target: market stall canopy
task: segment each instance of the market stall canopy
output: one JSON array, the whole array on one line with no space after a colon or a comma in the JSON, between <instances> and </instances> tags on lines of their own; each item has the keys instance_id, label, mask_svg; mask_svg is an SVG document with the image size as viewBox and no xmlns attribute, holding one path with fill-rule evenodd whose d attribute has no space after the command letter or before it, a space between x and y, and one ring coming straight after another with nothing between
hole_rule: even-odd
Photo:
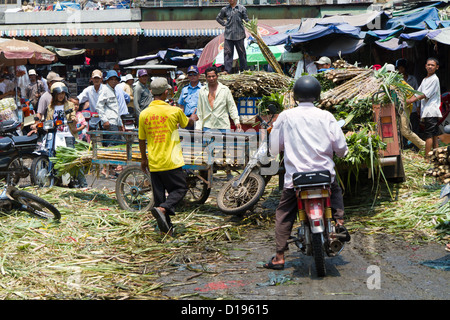
<instances>
[{"instance_id":1,"label":"market stall canopy","mask_svg":"<svg viewBox=\"0 0 450 320\"><path fill-rule=\"evenodd\" d=\"M386 23L386 29L394 29L400 27L404 28L407 27L417 29L426 29L428 24L424 21L434 21L439 20L439 13L437 9L433 7L426 7L419 10L415 10L410 13L408 12L401 16L398 16L388 20Z\"/></svg>"},{"instance_id":2,"label":"market stall canopy","mask_svg":"<svg viewBox=\"0 0 450 320\"><path fill-rule=\"evenodd\" d=\"M339 15L329 16L322 18L310 18L302 20L299 32L307 32L317 25L337 24L341 24L345 23L355 27L361 27L369 25L372 26L375 19L379 19L383 18L387 19L386 13L381 11L371 11L366 13L357 15Z\"/></svg>"},{"instance_id":3,"label":"market stall canopy","mask_svg":"<svg viewBox=\"0 0 450 320\"><path fill-rule=\"evenodd\" d=\"M320 38L332 34L341 34L360 39L361 37L365 37L361 33L361 29L358 27L352 26L347 23L340 24L317 25L312 28L307 32L300 32L294 33L289 35L288 39L288 43L295 44L309 41Z\"/></svg>"},{"instance_id":4,"label":"market stall canopy","mask_svg":"<svg viewBox=\"0 0 450 320\"><path fill-rule=\"evenodd\" d=\"M45 46L45 48L52 52L57 54L59 58L60 57L70 57L84 54L86 51L86 49L71 49L61 48L57 48L53 46Z\"/></svg>"},{"instance_id":5,"label":"market stall canopy","mask_svg":"<svg viewBox=\"0 0 450 320\"><path fill-rule=\"evenodd\" d=\"M119 63L118 64L123 66L132 64L136 62L139 62L151 60L158 59L158 54L153 54L149 55L145 55L119 61Z\"/></svg>"},{"instance_id":6,"label":"market stall canopy","mask_svg":"<svg viewBox=\"0 0 450 320\"><path fill-rule=\"evenodd\" d=\"M125 67L125 69L140 69L159 70L176 70L177 68L177 66L173 65L155 64L144 64L146 65L142 65Z\"/></svg>"},{"instance_id":7,"label":"market stall canopy","mask_svg":"<svg viewBox=\"0 0 450 320\"><path fill-rule=\"evenodd\" d=\"M15 39L10 39L12 40L1 42L0 45L0 63L4 65L10 66L15 65L38 64L49 64L56 60L56 54L46 49L39 45L29 41L23 41Z\"/></svg>"},{"instance_id":8,"label":"market stall canopy","mask_svg":"<svg viewBox=\"0 0 450 320\"><path fill-rule=\"evenodd\" d=\"M439 29L428 33L427 36L430 39L438 42L443 44L450 45L450 28L445 28L443 29Z\"/></svg>"},{"instance_id":9,"label":"market stall canopy","mask_svg":"<svg viewBox=\"0 0 450 320\"><path fill-rule=\"evenodd\" d=\"M360 39L346 36L338 35L331 35L324 39L322 38L308 42L304 50L311 55L318 56L338 57L339 55L350 54L362 48L365 44L364 39Z\"/></svg>"}]
</instances>

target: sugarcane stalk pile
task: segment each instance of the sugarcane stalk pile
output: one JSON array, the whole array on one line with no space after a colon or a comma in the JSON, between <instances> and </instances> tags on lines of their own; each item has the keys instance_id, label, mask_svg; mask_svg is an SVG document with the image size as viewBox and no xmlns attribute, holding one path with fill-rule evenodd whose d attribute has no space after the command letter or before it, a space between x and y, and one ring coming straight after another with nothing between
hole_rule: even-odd
<instances>
[{"instance_id":1,"label":"sugarcane stalk pile","mask_svg":"<svg viewBox=\"0 0 450 320\"><path fill-rule=\"evenodd\" d=\"M358 100L362 100L372 96L375 93L379 91L383 80L374 76L374 71L370 69L365 69L351 79L332 89L322 93L320 101L318 105L319 107L328 109L345 101L356 98Z\"/></svg>"},{"instance_id":2,"label":"sugarcane stalk pile","mask_svg":"<svg viewBox=\"0 0 450 320\"><path fill-rule=\"evenodd\" d=\"M339 59L333 63L334 70L329 71L324 74L325 78L329 79L335 83L340 83L347 80L351 79L361 74L366 72L368 69L355 66L350 64L343 59Z\"/></svg>"},{"instance_id":3,"label":"sugarcane stalk pile","mask_svg":"<svg viewBox=\"0 0 450 320\"><path fill-rule=\"evenodd\" d=\"M260 97L271 94L274 92L282 92L287 90L292 87L293 79L288 76L272 72L258 71L247 71L237 74L219 75L219 82L225 85L230 89L232 94L235 99L243 97ZM178 87L177 93L180 92L183 87L189 84L189 79L185 79L177 83ZM202 84L206 82L206 77L202 74L199 80Z\"/></svg>"},{"instance_id":4,"label":"sugarcane stalk pile","mask_svg":"<svg viewBox=\"0 0 450 320\"><path fill-rule=\"evenodd\" d=\"M431 164L433 167L427 170L426 174L434 177L443 184L450 183L450 147L439 147L429 152L428 154Z\"/></svg>"}]
</instances>

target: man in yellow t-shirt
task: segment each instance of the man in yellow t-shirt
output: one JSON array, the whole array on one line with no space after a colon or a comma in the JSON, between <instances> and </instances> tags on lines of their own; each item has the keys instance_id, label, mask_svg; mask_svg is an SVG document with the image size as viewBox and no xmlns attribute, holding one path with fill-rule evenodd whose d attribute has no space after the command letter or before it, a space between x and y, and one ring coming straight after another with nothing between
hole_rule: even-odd
<instances>
[{"instance_id":1,"label":"man in yellow t-shirt","mask_svg":"<svg viewBox=\"0 0 450 320\"><path fill-rule=\"evenodd\" d=\"M175 207L184 197L187 191L186 177L182 167L184 163L178 131L178 125L183 128L187 126L193 126L195 122L198 118L194 112L189 119L186 117L181 109L170 105L165 102L169 92L172 89L165 78L155 78L150 85L154 100L141 113L139 117L139 145L141 156L141 167L144 172L150 172L152 187L155 203L154 207L150 211L157 221L159 228L162 232L172 234L173 230L172 224L169 216L175 214ZM169 195L166 197L166 190Z\"/></svg>"}]
</instances>

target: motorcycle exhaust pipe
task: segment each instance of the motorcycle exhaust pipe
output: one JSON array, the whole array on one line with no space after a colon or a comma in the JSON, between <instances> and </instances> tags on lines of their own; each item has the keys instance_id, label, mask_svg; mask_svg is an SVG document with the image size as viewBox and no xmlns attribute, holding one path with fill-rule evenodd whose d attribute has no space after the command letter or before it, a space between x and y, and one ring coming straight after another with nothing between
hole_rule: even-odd
<instances>
[{"instance_id":1,"label":"motorcycle exhaust pipe","mask_svg":"<svg viewBox=\"0 0 450 320\"><path fill-rule=\"evenodd\" d=\"M344 245L341 241L337 240L333 240L330 244L330 248L333 252L334 253L338 253L342 250Z\"/></svg>"}]
</instances>

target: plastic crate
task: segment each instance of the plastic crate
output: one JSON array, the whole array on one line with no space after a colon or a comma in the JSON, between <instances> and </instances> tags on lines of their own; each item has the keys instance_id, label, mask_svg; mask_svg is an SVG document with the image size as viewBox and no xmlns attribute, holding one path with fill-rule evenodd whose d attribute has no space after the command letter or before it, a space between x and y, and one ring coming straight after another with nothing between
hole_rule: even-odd
<instances>
[{"instance_id":1,"label":"plastic crate","mask_svg":"<svg viewBox=\"0 0 450 320\"><path fill-rule=\"evenodd\" d=\"M258 113L257 108L258 103L261 98L255 97L245 97L243 98L238 98L238 112L240 116L251 115L255 115Z\"/></svg>"}]
</instances>

